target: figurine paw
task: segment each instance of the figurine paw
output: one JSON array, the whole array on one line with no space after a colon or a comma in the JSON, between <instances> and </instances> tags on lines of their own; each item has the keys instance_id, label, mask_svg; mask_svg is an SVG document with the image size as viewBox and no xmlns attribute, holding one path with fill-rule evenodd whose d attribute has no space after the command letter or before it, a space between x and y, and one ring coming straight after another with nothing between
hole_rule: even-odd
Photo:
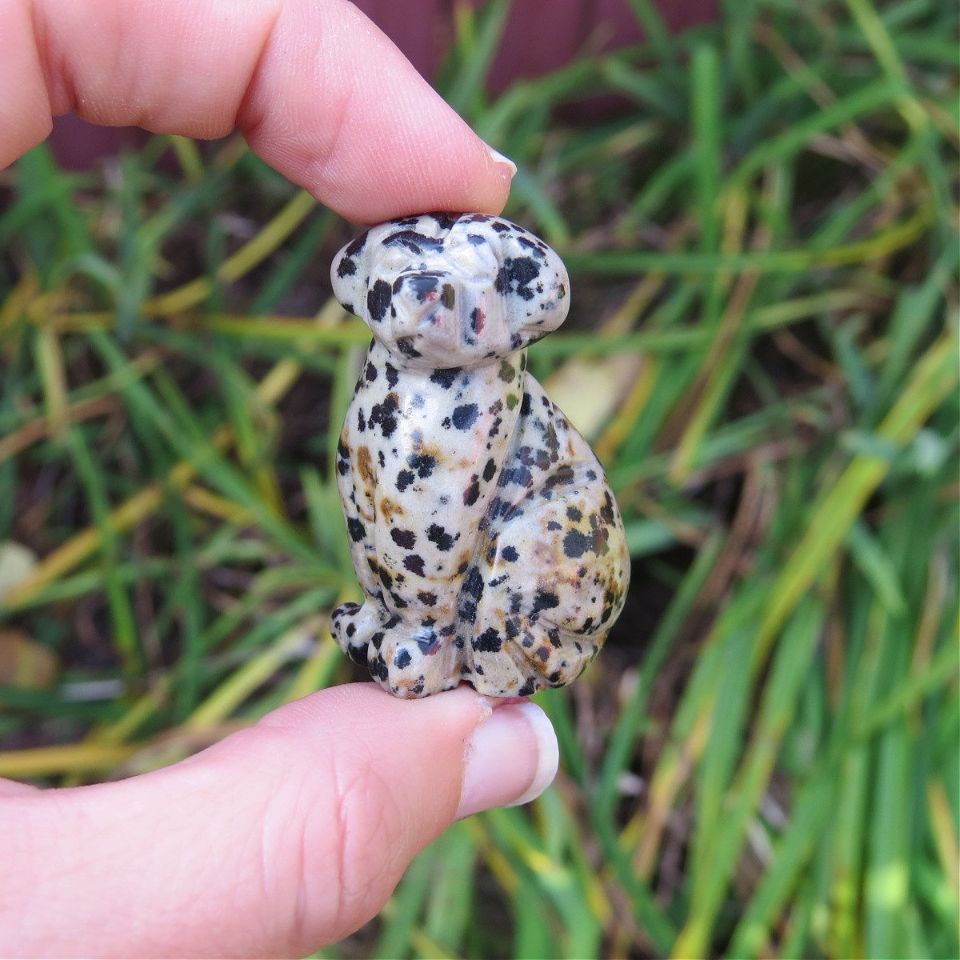
<instances>
[{"instance_id":1,"label":"figurine paw","mask_svg":"<svg viewBox=\"0 0 960 960\"><path fill-rule=\"evenodd\" d=\"M459 662L462 656L459 647L448 636L453 634L453 627L438 631L432 626L412 626L403 622L399 616L378 609L368 601L363 606L353 603L344 604L334 611L331 624L333 634L339 646L356 664L368 667L372 679L391 694L404 698L421 697L456 687L460 681Z\"/></svg>"},{"instance_id":2,"label":"figurine paw","mask_svg":"<svg viewBox=\"0 0 960 960\"><path fill-rule=\"evenodd\" d=\"M506 621L502 632L490 626L473 639L467 660L472 674L472 682L478 692L492 696L528 696L543 688L564 686L576 679L602 647L606 634L589 636L565 630L545 620L511 617Z\"/></svg>"},{"instance_id":3,"label":"figurine paw","mask_svg":"<svg viewBox=\"0 0 960 960\"><path fill-rule=\"evenodd\" d=\"M371 637L381 626L381 620L374 613L369 604L345 603L334 610L331 619L331 632L339 646L353 662L361 666L366 666L368 662L368 653Z\"/></svg>"}]
</instances>

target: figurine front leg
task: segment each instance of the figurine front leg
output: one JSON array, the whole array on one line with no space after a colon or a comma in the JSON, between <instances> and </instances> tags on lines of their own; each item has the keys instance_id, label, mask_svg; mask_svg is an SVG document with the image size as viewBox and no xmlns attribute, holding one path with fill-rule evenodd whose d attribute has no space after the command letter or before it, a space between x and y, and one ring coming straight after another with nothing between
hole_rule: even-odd
<instances>
[{"instance_id":1,"label":"figurine front leg","mask_svg":"<svg viewBox=\"0 0 960 960\"><path fill-rule=\"evenodd\" d=\"M522 358L469 369L451 368L421 372L394 368L388 352L376 342L370 349L344 428L338 474L355 566L368 601L361 607L342 608L335 621L338 643L355 661L368 665L374 678L396 696L422 696L456 686L460 679L463 643L457 634L456 598L476 547L477 533L496 485L500 465L508 455L521 404Z\"/></svg>"}]
</instances>

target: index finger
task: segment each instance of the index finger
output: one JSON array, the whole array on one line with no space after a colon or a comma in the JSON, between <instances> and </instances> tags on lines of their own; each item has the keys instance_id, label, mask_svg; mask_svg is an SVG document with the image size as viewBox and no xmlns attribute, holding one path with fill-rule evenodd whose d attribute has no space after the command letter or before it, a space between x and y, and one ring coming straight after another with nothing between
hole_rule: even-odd
<instances>
[{"instance_id":1,"label":"index finger","mask_svg":"<svg viewBox=\"0 0 960 960\"><path fill-rule=\"evenodd\" d=\"M53 116L73 110L86 119L106 125L138 125L154 132L214 138L240 128L254 151L275 168L351 221L373 222L425 210L470 210L499 213L509 190L512 165L490 149L430 87L382 32L345 0L0 0L0 168L47 137Z\"/></svg>"}]
</instances>

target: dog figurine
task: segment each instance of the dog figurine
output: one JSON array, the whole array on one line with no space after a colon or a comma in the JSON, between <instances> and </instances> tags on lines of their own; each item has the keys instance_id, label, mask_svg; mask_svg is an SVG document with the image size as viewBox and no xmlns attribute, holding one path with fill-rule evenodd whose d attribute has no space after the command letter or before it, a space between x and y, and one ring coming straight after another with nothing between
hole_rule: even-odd
<instances>
[{"instance_id":1,"label":"dog figurine","mask_svg":"<svg viewBox=\"0 0 960 960\"><path fill-rule=\"evenodd\" d=\"M502 217L440 213L402 218L373 227L337 253L331 271L334 293L345 309L363 318L373 335L338 444L336 470L356 572L366 598L364 604L345 603L333 613L332 630L341 648L391 694L405 698L425 696L469 682L483 695L524 696L573 681L599 650L623 606L629 579L629 558L621 516L602 469L591 449L526 369L526 347L561 326L569 307L569 280L560 258L543 241Z\"/></svg>"}]
</instances>

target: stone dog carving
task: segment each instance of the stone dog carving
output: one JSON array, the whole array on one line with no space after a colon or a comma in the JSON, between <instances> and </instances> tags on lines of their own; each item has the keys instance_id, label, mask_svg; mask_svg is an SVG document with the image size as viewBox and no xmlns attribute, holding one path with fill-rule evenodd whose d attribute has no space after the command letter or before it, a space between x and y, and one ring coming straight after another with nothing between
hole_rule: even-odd
<instances>
[{"instance_id":1,"label":"stone dog carving","mask_svg":"<svg viewBox=\"0 0 960 960\"><path fill-rule=\"evenodd\" d=\"M449 689L466 680L484 695L520 696L572 682L599 650L623 605L629 577L629 560L620 513L595 455L526 369L525 347L559 327L569 310L569 280L560 258L543 241L505 219L476 214L430 214L399 219L374 227L342 249L332 263L332 282L338 301L365 321L374 335L341 433L336 468L356 572L367 600L362 605L346 604L334 611L332 629L340 647L384 688L398 697L418 697Z\"/></svg>"}]
</instances>

